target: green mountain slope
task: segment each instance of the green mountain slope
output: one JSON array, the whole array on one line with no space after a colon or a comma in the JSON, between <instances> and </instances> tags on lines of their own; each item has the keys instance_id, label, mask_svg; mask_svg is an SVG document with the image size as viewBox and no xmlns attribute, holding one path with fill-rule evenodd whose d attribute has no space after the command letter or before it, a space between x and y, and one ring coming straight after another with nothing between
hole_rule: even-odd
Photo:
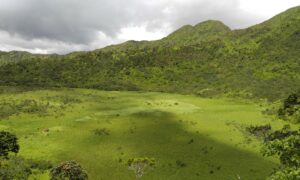
<instances>
[{"instance_id":1,"label":"green mountain slope","mask_svg":"<svg viewBox=\"0 0 300 180\"><path fill-rule=\"evenodd\" d=\"M24 58L15 57L0 66L0 85L12 85L54 87L73 87L96 88L108 90L137 90L188 93L197 93L204 96L223 94L235 94L243 96L259 98L267 98L273 100L283 97L287 94L300 88L300 7L295 7L274 17L267 21L249 28L240 30L231 30L220 21L207 21L194 26L185 26L159 41L130 41L89 52L79 52L61 56L53 55L49 56L37 55L29 55Z\"/></svg>"}]
</instances>

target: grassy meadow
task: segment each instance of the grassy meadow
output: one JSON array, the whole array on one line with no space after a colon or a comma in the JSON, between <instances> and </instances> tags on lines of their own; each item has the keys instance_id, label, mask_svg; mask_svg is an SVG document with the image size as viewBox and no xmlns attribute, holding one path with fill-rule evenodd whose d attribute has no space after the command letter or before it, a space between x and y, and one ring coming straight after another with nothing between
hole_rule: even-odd
<instances>
[{"instance_id":1,"label":"grassy meadow","mask_svg":"<svg viewBox=\"0 0 300 180\"><path fill-rule=\"evenodd\" d=\"M0 96L0 130L6 130L14 133L18 136L21 149L19 154L27 159L48 160L56 164L66 160L76 160L87 170L90 180L105 180L120 179L125 180L135 179L135 174L127 169L126 162L129 158L140 157L156 158L156 167L145 175L142 179L150 179L161 180L170 179L174 180L191 179L215 179L232 180L240 178L249 180L263 179L269 175L279 162L275 159L263 157L260 152L261 144L260 140L248 134L244 128L250 125L261 125L270 123L274 129L279 128L286 123L261 114L264 106L245 100L235 100L222 98L214 99L206 99L195 96L163 93L102 91L83 89L52 89L47 90L13 91L1 91ZM34 179L48 179L48 171L43 174L38 173L30 178ZM19 107L14 109L12 106Z\"/></svg>"}]
</instances>

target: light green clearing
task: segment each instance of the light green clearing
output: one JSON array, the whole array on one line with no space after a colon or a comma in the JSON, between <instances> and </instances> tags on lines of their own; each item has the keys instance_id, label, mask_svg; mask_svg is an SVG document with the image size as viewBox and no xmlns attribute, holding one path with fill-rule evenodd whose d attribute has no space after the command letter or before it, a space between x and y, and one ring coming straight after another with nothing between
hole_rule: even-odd
<instances>
[{"instance_id":1,"label":"light green clearing","mask_svg":"<svg viewBox=\"0 0 300 180\"><path fill-rule=\"evenodd\" d=\"M157 162L157 167L145 175L143 179L165 180L170 179L211 179L234 180L239 176L243 179L262 179L270 174L278 162L274 159L261 157L260 150L261 145L257 139L246 134L241 131L244 126L271 123L273 128L279 128L285 123L278 120L273 120L261 114L262 106L249 102L242 102L225 99L205 99L193 96L159 93L125 92L109 92L80 89L67 89L63 90L44 90L27 92L15 94L1 94L0 98L10 99L33 99L40 100L46 97L64 95L79 99L81 103L74 103L66 109L56 112L51 112L46 116L40 116L36 114L19 114L0 121L0 128L16 133L20 140L21 150L19 154L27 158L52 160L55 164L65 160L77 160L88 172L90 179L94 180L129 179L134 179L134 173L129 171L125 164L128 159L134 157L148 157L155 158ZM111 134L98 136L92 130L106 128ZM185 168L177 166L176 161L180 161L186 164ZM47 174L35 176L39 179L47 178ZM56 100L52 102L50 97L49 103L58 105ZM49 128L49 132L44 131Z\"/></svg>"}]
</instances>

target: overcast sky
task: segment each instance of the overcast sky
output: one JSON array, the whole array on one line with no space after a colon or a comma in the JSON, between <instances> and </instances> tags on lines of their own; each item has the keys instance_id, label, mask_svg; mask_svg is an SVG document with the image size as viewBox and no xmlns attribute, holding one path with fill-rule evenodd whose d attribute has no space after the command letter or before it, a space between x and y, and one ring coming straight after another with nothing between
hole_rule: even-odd
<instances>
[{"instance_id":1,"label":"overcast sky","mask_svg":"<svg viewBox=\"0 0 300 180\"><path fill-rule=\"evenodd\" d=\"M29 51L35 53L55 53L64 54L72 51L91 50L103 47L110 44L119 43L128 40L151 40L160 39L183 25L189 24L193 25L205 20L213 19L222 21L233 29L244 28L261 22L291 7L300 5L300 0L0 0L0 50L6 51L15 50L20 50Z\"/></svg>"}]
</instances>

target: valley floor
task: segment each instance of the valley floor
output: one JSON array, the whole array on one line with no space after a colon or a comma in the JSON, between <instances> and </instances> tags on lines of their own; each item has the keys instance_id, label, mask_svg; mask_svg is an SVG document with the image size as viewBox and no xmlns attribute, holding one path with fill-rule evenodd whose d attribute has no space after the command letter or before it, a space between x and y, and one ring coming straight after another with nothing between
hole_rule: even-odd
<instances>
[{"instance_id":1,"label":"valley floor","mask_svg":"<svg viewBox=\"0 0 300 180\"><path fill-rule=\"evenodd\" d=\"M65 160L76 160L87 170L90 179L95 180L126 180L135 179L133 172L128 170L126 162L129 158L140 157L156 158L156 168L146 174L143 179L165 180L200 179L234 180L239 178L248 180L263 179L273 171L271 170L279 164L275 159L263 157L260 153L261 144L258 139L247 134L244 130L248 125L257 125L270 123L274 129L282 127L285 123L262 115L263 107L250 102L226 99L205 99L194 96L160 93L128 92L110 92L82 89L65 89L57 90L39 90L19 92L3 92L0 96L1 102L13 102L27 108L26 103L30 105L29 109L23 108L22 112L9 112L0 116L0 130L5 130L15 133L19 138L21 148L20 155L26 158L50 160L55 164ZM47 173L34 175L38 179L47 179Z\"/></svg>"}]
</instances>

